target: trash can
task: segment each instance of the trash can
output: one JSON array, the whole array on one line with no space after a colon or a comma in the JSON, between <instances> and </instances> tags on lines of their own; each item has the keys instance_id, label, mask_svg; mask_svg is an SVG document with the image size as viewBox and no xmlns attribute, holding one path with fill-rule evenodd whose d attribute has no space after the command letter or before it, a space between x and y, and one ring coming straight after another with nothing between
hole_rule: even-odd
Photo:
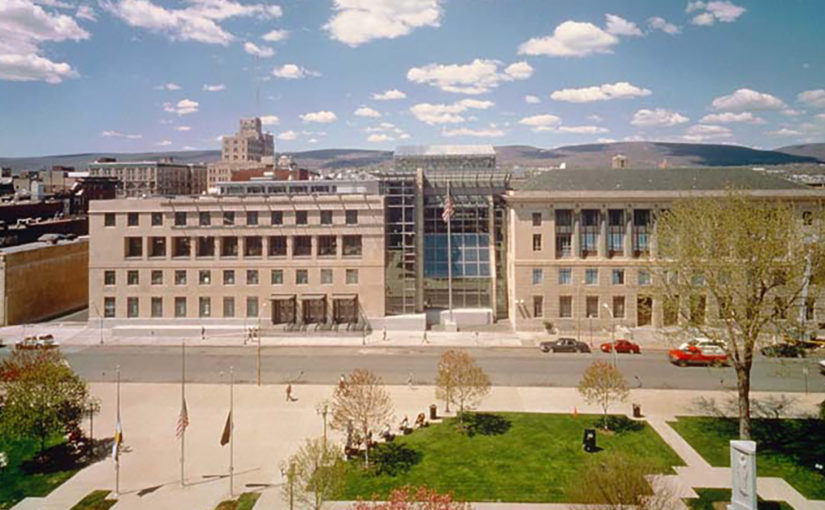
<instances>
[{"instance_id":1,"label":"trash can","mask_svg":"<svg viewBox=\"0 0 825 510\"><path fill-rule=\"evenodd\" d=\"M429 416L430 420L436 420L437 418L437 407L435 404L431 404L429 408Z\"/></svg>"},{"instance_id":2,"label":"trash can","mask_svg":"<svg viewBox=\"0 0 825 510\"><path fill-rule=\"evenodd\" d=\"M639 404L633 403L632 405L632 409L633 417L636 418L642 418L641 408Z\"/></svg>"},{"instance_id":3,"label":"trash can","mask_svg":"<svg viewBox=\"0 0 825 510\"><path fill-rule=\"evenodd\" d=\"M583 443L582 441L583 449L588 453L596 451L596 433L595 429L584 429Z\"/></svg>"}]
</instances>

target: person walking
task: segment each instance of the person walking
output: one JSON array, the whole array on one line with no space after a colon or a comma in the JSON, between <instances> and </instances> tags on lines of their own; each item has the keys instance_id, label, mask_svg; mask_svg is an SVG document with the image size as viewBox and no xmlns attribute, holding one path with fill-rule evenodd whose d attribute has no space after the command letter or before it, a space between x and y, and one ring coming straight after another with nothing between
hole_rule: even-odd
<instances>
[{"instance_id":1,"label":"person walking","mask_svg":"<svg viewBox=\"0 0 825 510\"><path fill-rule=\"evenodd\" d=\"M201 328L201 340L204 341L206 337L205 328L203 325Z\"/></svg>"},{"instance_id":2,"label":"person walking","mask_svg":"<svg viewBox=\"0 0 825 510\"><path fill-rule=\"evenodd\" d=\"M413 374L414 373L410 372L408 378L407 384L408 384L409 389L413 389Z\"/></svg>"},{"instance_id":3,"label":"person walking","mask_svg":"<svg viewBox=\"0 0 825 510\"><path fill-rule=\"evenodd\" d=\"M295 400L292 396L292 387L291 383L289 383L286 388L286 400L287 402L291 402Z\"/></svg>"}]
</instances>

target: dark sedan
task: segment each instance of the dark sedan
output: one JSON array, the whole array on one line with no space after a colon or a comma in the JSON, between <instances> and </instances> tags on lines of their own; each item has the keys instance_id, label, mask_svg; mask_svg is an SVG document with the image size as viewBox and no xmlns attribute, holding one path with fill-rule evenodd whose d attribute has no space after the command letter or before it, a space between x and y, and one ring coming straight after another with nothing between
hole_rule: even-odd
<instances>
[{"instance_id":1,"label":"dark sedan","mask_svg":"<svg viewBox=\"0 0 825 510\"><path fill-rule=\"evenodd\" d=\"M542 352L572 352L587 353L591 352L589 345L573 338L559 338L558 340L541 342L539 346Z\"/></svg>"}]
</instances>

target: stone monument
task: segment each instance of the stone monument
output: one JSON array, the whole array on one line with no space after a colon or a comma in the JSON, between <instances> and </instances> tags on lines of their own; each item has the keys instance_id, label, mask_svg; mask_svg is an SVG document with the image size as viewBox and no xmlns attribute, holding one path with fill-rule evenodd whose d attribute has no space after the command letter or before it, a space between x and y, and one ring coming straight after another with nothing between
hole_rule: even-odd
<instances>
[{"instance_id":1,"label":"stone monument","mask_svg":"<svg viewBox=\"0 0 825 510\"><path fill-rule=\"evenodd\" d=\"M730 441L732 484L731 504L728 506L728 510L757 510L756 461L756 442L747 440Z\"/></svg>"}]
</instances>

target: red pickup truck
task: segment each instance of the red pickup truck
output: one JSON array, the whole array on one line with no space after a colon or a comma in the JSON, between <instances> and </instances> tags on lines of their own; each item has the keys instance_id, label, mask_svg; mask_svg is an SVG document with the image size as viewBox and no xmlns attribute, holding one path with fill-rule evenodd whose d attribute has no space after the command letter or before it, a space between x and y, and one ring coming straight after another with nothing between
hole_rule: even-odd
<instances>
[{"instance_id":1,"label":"red pickup truck","mask_svg":"<svg viewBox=\"0 0 825 510\"><path fill-rule=\"evenodd\" d=\"M669 351L669 358L671 362L679 366L696 365L703 365L726 366L729 364L728 356L722 347L715 346L706 346L700 347L689 345L682 349L674 349Z\"/></svg>"}]
</instances>

